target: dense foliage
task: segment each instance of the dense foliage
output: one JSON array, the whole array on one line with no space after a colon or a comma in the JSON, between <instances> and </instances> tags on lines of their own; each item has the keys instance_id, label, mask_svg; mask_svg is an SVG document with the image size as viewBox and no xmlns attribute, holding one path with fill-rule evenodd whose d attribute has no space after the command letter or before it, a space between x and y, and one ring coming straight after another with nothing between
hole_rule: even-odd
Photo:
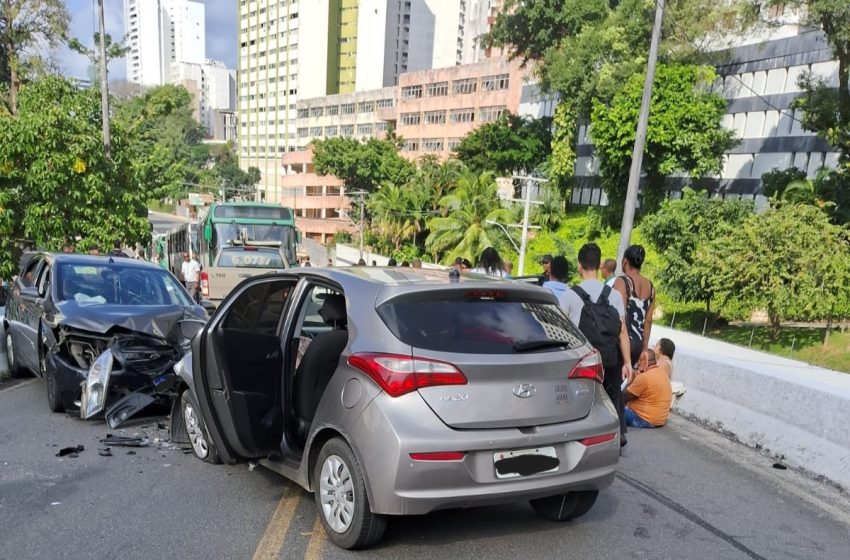
<instances>
[{"instance_id":1,"label":"dense foliage","mask_svg":"<svg viewBox=\"0 0 850 560\"><path fill-rule=\"evenodd\" d=\"M850 261L846 257L850 244L847 229L830 223L827 215L815 206L800 204L781 204L761 214L752 214L738 226L697 249L696 262L708 263L706 284L723 307L729 304L733 309L747 311L765 310L773 335L778 336L781 322L787 320L818 320L847 315L850 310Z\"/></svg>"},{"instance_id":2,"label":"dense foliage","mask_svg":"<svg viewBox=\"0 0 850 560\"><path fill-rule=\"evenodd\" d=\"M677 300L687 302L704 302L708 312L714 296L714 288L708 281L714 266L714 259L703 261L697 260L697 249L715 240L728 235L742 223L754 211L752 201L711 199L705 192L697 192L685 187L680 200L667 199L663 202L658 212L645 218L641 224L642 233L664 257L664 264L654 279L662 289Z\"/></svg>"},{"instance_id":3,"label":"dense foliage","mask_svg":"<svg viewBox=\"0 0 850 560\"><path fill-rule=\"evenodd\" d=\"M20 92L17 115L0 115L0 276L8 278L17 262L15 255L25 244L56 250L65 242L85 245L90 242L106 244L116 240L143 241L150 235L146 204L148 191L137 177L128 131L118 123L112 130L113 159L105 158L102 145L100 100L98 90L79 90L61 78L47 78L24 86Z\"/></svg>"},{"instance_id":4,"label":"dense foliage","mask_svg":"<svg viewBox=\"0 0 850 560\"><path fill-rule=\"evenodd\" d=\"M406 182L414 174L415 166L398 154L399 143L396 139L391 138L380 140L372 137L364 142L354 138L337 137L313 142L313 161L317 174L331 174L341 179L350 190L371 192L386 182L398 185Z\"/></svg>"},{"instance_id":5,"label":"dense foliage","mask_svg":"<svg viewBox=\"0 0 850 560\"><path fill-rule=\"evenodd\" d=\"M640 194L640 209L646 213L655 212L666 195L665 178L675 174L683 174L693 179L721 171L724 152L735 144L733 132L722 128L720 122L726 110L726 101L719 95L707 90L716 76L712 68L689 65L662 65L656 71L642 170L645 175ZM594 101L591 120L592 134L603 185L609 201L606 211L609 223L618 224L622 216L644 81L644 74L634 74L608 103Z\"/></svg>"},{"instance_id":6,"label":"dense foliage","mask_svg":"<svg viewBox=\"0 0 850 560\"><path fill-rule=\"evenodd\" d=\"M456 149L458 159L474 172L493 171L502 176L523 170L531 171L538 167L548 158L551 151L551 135L552 119L546 117L538 119L523 118L512 114L506 114L494 122L485 124L477 128L464 137Z\"/></svg>"}]
</instances>

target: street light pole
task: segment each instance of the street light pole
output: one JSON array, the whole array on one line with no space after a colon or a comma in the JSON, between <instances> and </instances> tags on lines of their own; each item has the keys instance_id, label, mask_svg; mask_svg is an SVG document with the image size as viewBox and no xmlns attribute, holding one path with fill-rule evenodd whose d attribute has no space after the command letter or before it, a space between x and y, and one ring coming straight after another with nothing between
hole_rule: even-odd
<instances>
[{"instance_id":1,"label":"street light pole","mask_svg":"<svg viewBox=\"0 0 850 560\"><path fill-rule=\"evenodd\" d=\"M105 37L105 26L103 0L98 0L99 34L100 66L101 95L103 135L104 154L107 159L111 159L110 120L107 65Z\"/></svg>"},{"instance_id":2,"label":"street light pole","mask_svg":"<svg viewBox=\"0 0 850 560\"><path fill-rule=\"evenodd\" d=\"M525 184L526 192L522 228L521 245L519 253L519 276L523 276L524 272L524 267L525 255L527 247L527 241L530 209L531 197L531 187L530 182L526 177Z\"/></svg>"},{"instance_id":3,"label":"street light pole","mask_svg":"<svg viewBox=\"0 0 850 560\"><path fill-rule=\"evenodd\" d=\"M500 228L505 234L509 241L518 253L520 252L520 248L516 244L510 235L507 229L500 223L493 220L486 220L486 224L494 225Z\"/></svg>"},{"instance_id":4,"label":"street light pole","mask_svg":"<svg viewBox=\"0 0 850 560\"><path fill-rule=\"evenodd\" d=\"M646 140L653 85L664 10L664 0L656 0L656 10L646 75L631 165L619 242L617 266L618 273L622 273L622 260L625 252L629 245L634 221L642 163Z\"/></svg>"}]
</instances>

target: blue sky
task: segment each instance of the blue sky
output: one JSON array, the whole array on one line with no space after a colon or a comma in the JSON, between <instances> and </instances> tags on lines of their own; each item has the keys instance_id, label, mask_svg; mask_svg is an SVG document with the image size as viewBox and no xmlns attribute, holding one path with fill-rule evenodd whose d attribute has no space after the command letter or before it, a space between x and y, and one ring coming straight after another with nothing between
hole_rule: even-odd
<instances>
[{"instance_id":1,"label":"blue sky","mask_svg":"<svg viewBox=\"0 0 850 560\"><path fill-rule=\"evenodd\" d=\"M206 34L206 57L224 61L230 69L236 67L236 22L238 6L238 0L200 0L205 4ZM64 0L71 16L70 36L78 38L90 47L96 23L93 7L97 3L93 0ZM123 6L125 0L104 0L106 31L116 40L124 36ZM56 55L62 73L71 77L86 77L88 59L63 47ZM122 79L126 73L124 60L116 60L109 65L110 79ZM154 0L138 0L145 3Z\"/></svg>"}]
</instances>

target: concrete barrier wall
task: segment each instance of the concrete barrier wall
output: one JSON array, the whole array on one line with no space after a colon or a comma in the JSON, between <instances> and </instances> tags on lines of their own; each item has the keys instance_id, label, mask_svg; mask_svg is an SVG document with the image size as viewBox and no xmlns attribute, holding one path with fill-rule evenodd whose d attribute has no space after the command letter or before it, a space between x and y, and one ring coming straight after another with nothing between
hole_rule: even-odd
<instances>
[{"instance_id":1,"label":"concrete barrier wall","mask_svg":"<svg viewBox=\"0 0 850 560\"><path fill-rule=\"evenodd\" d=\"M672 339L677 346L674 361L674 380L684 382L687 392L675 407L679 413L692 417L733 436L747 445L765 450L789 465L826 478L846 488L850 488L850 374L837 372L695 335L653 325L652 340L663 337Z\"/></svg>"}]
</instances>

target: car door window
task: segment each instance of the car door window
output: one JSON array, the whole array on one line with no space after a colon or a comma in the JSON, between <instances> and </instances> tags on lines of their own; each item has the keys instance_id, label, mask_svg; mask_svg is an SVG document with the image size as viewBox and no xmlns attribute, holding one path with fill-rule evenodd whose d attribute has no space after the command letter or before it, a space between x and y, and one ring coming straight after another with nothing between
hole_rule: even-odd
<instances>
[{"instance_id":1,"label":"car door window","mask_svg":"<svg viewBox=\"0 0 850 560\"><path fill-rule=\"evenodd\" d=\"M258 334L271 335L276 335L279 323L287 300L294 286L292 281L279 281L277 282L262 282L249 287L239 295L227 311L220 328L227 329L249 330Z\"/></svg>"},{"instance_id":2,"label":"car door window","mask_svg":"<svg viewBox=\"0 0 850 560\"><path fill-rule=\"evenodd\" d=\"M321 334L333 330L332 326L327 324L319 313L326 299L335 296L342 296L341 292L335 289L320 285L312 285L308 289L300 303L294 336L297 340L294 368L297 369L312 340Z\"/></svg>"},{"instance_id":3,"label":"car door window","mask_svg":"<svg viewBox=\"0 0 850 560\"><path fill-rule=\"evenodd\" d=\"M49 263L45 263L38 274L39 274L37 282L38 293L40 297L45 298L49 293L50 289L51 267Z\"/></svg>"},{"instance_id":4,"label":"car door window","mask_svg":"<svg viewBox=\"0 0 850 560\"><path fill-rule=\"evenodd\" d=\"M20 281L23 287L29 288L34 286L37 276L38 269L42 262L42 259L38 257L33 257L26 265L23 272L20 277Z\"/></svg>"}]
</instances>

